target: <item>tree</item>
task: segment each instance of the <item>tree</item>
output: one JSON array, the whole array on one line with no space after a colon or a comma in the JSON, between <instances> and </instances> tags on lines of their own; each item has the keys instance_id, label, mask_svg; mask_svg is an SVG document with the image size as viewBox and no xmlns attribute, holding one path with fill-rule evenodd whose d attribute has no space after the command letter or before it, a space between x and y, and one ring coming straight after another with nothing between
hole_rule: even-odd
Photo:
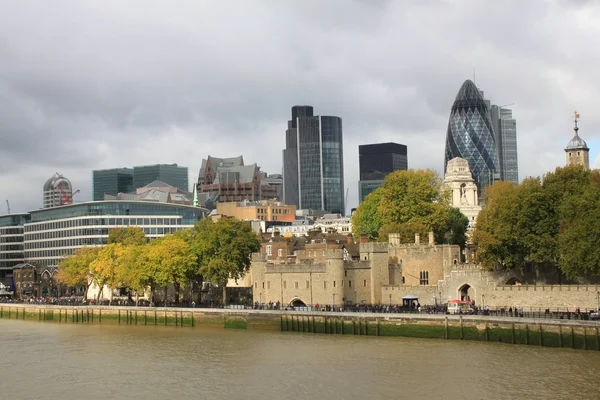
<instances>
[{"instance_id":1,"label":"tree","mask_svg":"<svg viewBox=\"0 0 600 400\"><path fill-rule=\"evenodd\" d=\"M131 245L127 246L124 246L117 259L115 282L119 282L119 286L135 292L135 301L137 306L139 300L139 293L144 291L147 286L146 271L141 267L143 258L142 255L146 249L146 245Z\"/></svg>"},{"instance_id":2,"label":"tree","mask_svg":"<svg viewBox=\"0 0 600 400\"><path fill-rule=\"evenodd\" d=\"M100 248L96 247L84 247L76 250L73 255L71 255L64 259L59 264L59 269L56 278L57 282L68 287L73 287L81 285L85 287L84 295L84 299L87 299L87 293L91 285L94 281L90 272L90 265L97 257Z\"/></svg>"},{"instance_id":3,"label":"tree","mask_svg":"<svg viewBox=\"0 0 600 400\"><path fill-rule=\"evenodd\" d=\"M469 219L457 208L451 207L449 211L449 216L447 225L445 228L446 232L444 233L443 242L450 244L458 245L462 248L464 248L466 244L467 238L467 232L469 224Z\"/></svg>"},{"instance_id":4,"label":"tree","mask_svg":"<svg viewBox=\"0 0 600 400\"><path fill-rule=\"evenodd\" d=\"M389 234L396 233L400 235L400 243L413 243L415 238L415 234L418 233L422 239L428 236L429 228L422 223L418 222L408 222L399 224L397 223L386 224L379 232L378 240L383 241L389 241Z\"/></svg>"},{"instance_id":5,"label":"tree","mask_svg":"<svg viewBox=\"0 0 600 400\"><path fill-rule=\"evenodd\" d=\"M97 256L90 265L91 274L95 282L99 286L98 299L99 301L105 285L113 289L121 286L119 270L119 259L123 254L125 247L120 243L112 243L105 246L100 249Z\"/></svg>"},{"instance_id":6,"label":"tree","mask_svg":"<svg viewBox=\"0 0 600 400\"><path fill-rule=\"evenodd\" d=\"M352 216L352 230L356 236L366 235L370 241L375 240L378 238L382 225L378 212L378 208L381 200L381 191L378 189L366 196Z\"/></svg>"},{"instance_id":7,"label":"tree","mask_svg":"<svg viewBox=\"0 0 600 400\"><path fill-rule=\"evenodd\" d=\"M118 243L125 246L132 245L143 245L147 243L147 240L144 232L142 228L138 227L129 226L127 227L114 228L110 230L107 243L112 244Z\"/></svg>"},{"instance_id":8,"label":"tree","mask_svg":"<svg viewBox=\"0 0 600 400\"><path fill-rule=\"evenodd\" d=\"M167 235L159 240L154 250L159 253L158 257L152 259L161 261L158 265L157 275L160 282L167 282L174 285L176 295L175 302L179 304L180 288L188 283L189 278L193 271L197 270L197 258L190 246L182 237L173 235Z\"/></svg>"},{"instance_id":9,"label":"tree","mask_svg":"<svg viewBox=\"0 0 600 400\"><path fill-rule=\"evenodd\" d=\"M260 241L257 234L253 232L249 223L244 221L240 221L230 218L222 218L216 222L206 219L199 221L195 226L191 235L192 250L196 255L200 274L209 281L221 287L223 291L223 305L227 304L226 292L227 280L232 279L237 280L244 276L250 268L252 254L260 249Z\"/></svg>"}]
</instances>

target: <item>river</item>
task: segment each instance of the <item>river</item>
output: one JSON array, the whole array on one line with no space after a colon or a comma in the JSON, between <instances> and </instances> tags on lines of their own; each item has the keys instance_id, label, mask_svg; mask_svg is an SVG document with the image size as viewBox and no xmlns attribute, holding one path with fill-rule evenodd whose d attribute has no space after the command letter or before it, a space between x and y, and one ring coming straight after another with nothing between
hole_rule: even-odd
<instances>
[{"instance_id":1,"label":"river","mask_svg":"<svg viewBox=\"0 0 600 400\"><path fill-rule=\"evenodd\" d=\"M103 399L353 399L596 399L600 396L600 352L488 343L396 338L342 336L168 327L73 325L0 320L0 354L2 365L0 380L0 399L31 399Z\"/></svg>"}]
</instances>

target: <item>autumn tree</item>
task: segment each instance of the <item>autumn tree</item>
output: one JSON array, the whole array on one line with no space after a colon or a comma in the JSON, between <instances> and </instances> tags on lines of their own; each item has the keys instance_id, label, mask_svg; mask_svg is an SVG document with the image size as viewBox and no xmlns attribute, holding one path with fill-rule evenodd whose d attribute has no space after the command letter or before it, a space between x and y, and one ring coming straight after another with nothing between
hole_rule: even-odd
<instances>
[{"instance_id":1,"label":"autumn tree","mask_svg":"<svg viewBox=\"0 0 600 400\"><path fill-rule=\"evenodd\" d=\"M107 243L110 244L118 243L125 246L132 245L143 245L147 243L146 236L142 228L133 226L124 227L114 228L110 230Z\"/></svg>"},{"instance_id":2,"label":"autumn tree","mask_svg":"<svg viewBox=\"0 0 600 400\"><path fill-rule=\"evenodd\" d=\"M366 196L352 216L352 225L354 234L359 236L366 235L370 241L376 240L379 236L382 225L378 210L381 199L381 191L378 189Z\"/></svg>"},{"instance_id":3,"label":"autumn tree","mask_svg":"<svg viewBox=\"0 0 600 400\"><path fill-rule=\"evenodd\" d=\"M209 219L205 219L198 222L191 233L191 247L196 256L200 274L207 280L221 287L223 292L223 305L227 304L226 289L228 279L238 280L247 273L250 267L252 254L260 249L260 241L257 234L252 230L249 223L231 218L223 218L215 222Z\"/></svg>"},{"instance_id":4,"label":"autumn tree","mask_svg":"<svg viewBox=\"0 0 600 400\"><path fill-rule=\"evenodd\" d=\"M179 304L180 293L181 287L185 286L189 281L189 277L197 270L197 259L196 255L192 250L188 242L180 236L172 235L167 235L159 240L154 249L156 256L151 256L151 262L158 262L158 267L155 271L158 282L173 284L176 293L175 302ZM166 298L166 290L165 292L165 300Z\"/></svg>"},{"instance_id":5,"label":"autumn tree","mask_svg":"<svg viewBox=\"0 0 600 400\"><path fill-rule=\"evenodd\" d=\"M121 243L111 243L101 248L98 253L97 256L90 265L90 269L91 275L99 288L98 296L98 300L100 300L105 285L111 288L121 287L119 268L119 258L123 255L125 248Z\"/></svg>"},{"instance_id":6,"label":"autumn tree","mask_svg":"<svg viewBox=\"0 0 600 400\"><path fill-rule=\"evenodd\" d=\"M84 299L86 299L89 288L95 282L92 275L90 272L90 265L97 257L100 248L96 247L83 247L76 250L73 255L71 255L59 262L59 269L56 278L57 282L68 287L85 286Z\"/></svg>"}]
</instances>

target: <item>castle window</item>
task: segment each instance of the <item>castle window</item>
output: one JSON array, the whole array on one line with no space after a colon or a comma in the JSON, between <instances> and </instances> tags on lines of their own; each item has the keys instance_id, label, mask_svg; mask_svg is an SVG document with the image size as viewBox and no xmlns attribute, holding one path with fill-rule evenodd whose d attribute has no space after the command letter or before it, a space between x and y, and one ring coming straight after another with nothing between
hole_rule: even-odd
<instances>
[{"instance_id":1,"label":"castle window","mask_svg":"<svg viewBox=\"0 0 600 400\"><path fill-rule=\"evenodd\" d=\"M282 249L278 249L278 257L282 257L283 253L283 250Z\"/></svg>"},{"instance_id":2,"label":"castle window","mask_svg":"<svg viewBox=\"0 0 600 400\"><path fill-rule=\"evenodd\" d=\"M429 282L428 271L421 271L420 274L420 285L429 285Z\"/></svg>"},{"instance_id":3,"label":"castle window","mask_svg":"<svg viewBox=\"0 0 600 400\"><path fill-rule=\"evenodd\" d=\"M258 284L256 281L254 286L256 287L254 288L258 288Z\"/></svg>"},{"instance_id":4,"label":"castle window","mask_svg":"<svg viewBox=\"0 0 600 400\"><path fill-rule=\"evenodd\" d=\"M306 282L306 288L308 289L310 286L310 282L308 279Z\"/></svg>"},{"instance_id":5,"label":"castle window","mask_svg":"<svg viewBox=\"0 0 600 400\"><path fill-rule=\"evenodd\" d=\"M368 286L367 285L367 280L363 280L365 281L362 283L364 283L364 287Z\"/></svg>"},{"instance_id":6,"label":"castle window","mask_svg":"<svg viewBox=\"0 0 600 400\"><path fill-rule=\"evenodd\" d=\"M347 277L347 271L345 271L345 277Z\"/></svg>"},{"instance_id":7,"label":"castle window","mask_svg":"<svg viewBox=\"0 0 600 400\"><path fill-rule=\"evenodd\" d=\"M323 288L326 289L327 289L327 283L325 280L323 283Z\"/></svg>"},{"instance_id":8,"label":"castle window","mask_svg":"<svg viewBox=\"0 0 600 400\"><path fill-rule=\"evenodd\" d=\"M344 280L341 281L341 286L344 287Z\"/></svg>"},{"instance_id":9,"label":"castle window","mask_svg":"<svg viewBox=\"0 0 600 400\"><path fill-rule=\"evenodd\" d=\"M283 288L285 289L287 285L286 286L286 281L283 281Z\"/></svg>"},{"instance_id":10,"label":"castle window","mask_svg":"<svg viewBox=\"0 0 600 400\"><path fill-rule=\"evenodd\" d=\"M349 288L353 287L352 286L351 280L347 281L349 282Z\"/></svg>"},{"instance_id":11,"label":"castle window","mask_svg":"<svg viewBox=\"0 0 600 400\"><path fill-rule=\"evenodd\" d=\"M296 289L298 289L299 285L297 281L294 283L295 290Z\"/></svg>"},{"instance_id":12,"label":"castle window","mask_svg":"<svg viewBox=\"0 0 600 400\"><path fill-rule=\"evenodd\" d=\"M265 289L265 282L262 282L262 288Z\"/></svg>"},{"instance_id":13,"label":"castle window","mask_svg":"<svg viewBox=\"0 0 600 400\"><path fill-rule=\"evenodd\" d=\"M271 256L272 254L272 245L267 245L266 248L266 252L268 256Z\"/></svg>"},{"instance_id":14,"label":"castle window","mask_svg":"<svg viewBox=\"0 0 600 400\"><path fill-rule=\"evenodd\" d=\"M336 281L333 281L333 286L335 289L336 285Z\"/></svg>"}]
</instances>

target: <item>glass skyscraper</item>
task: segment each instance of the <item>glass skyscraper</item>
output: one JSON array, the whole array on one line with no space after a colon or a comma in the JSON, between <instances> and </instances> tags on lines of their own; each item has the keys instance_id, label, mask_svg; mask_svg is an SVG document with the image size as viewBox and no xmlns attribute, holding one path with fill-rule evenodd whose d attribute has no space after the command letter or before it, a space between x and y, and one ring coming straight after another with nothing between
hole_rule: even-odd
<instances>
[{"instance_id":1,"label":"glass skyscraper","mask_svg":"<svg viewBox=\"0 0 600 400\"><path fill-rule=\"evenodd\" d=\"M473 82L467 79L462 85L457 95L451 110L446 139L444 167L445 172L448 161L456 157L460 157L467 160L480 193L488 186L492 184L495 180L500 179L500 171L493 125L491 121L490 110L486 101Z\"/></svg>"},{"instance_id":2,"label":"glass skyscraper","mask_svg":"<svg viewBox=\"0 0 600 400\"><path fill-rule=\"evenodd\" d=\"M390 173L397 170L408 170L407 149L405 144L391 143L381 143L375 144L359 145L359 199L361 203L366 196L375 190L380 187L385 177Z\"/></svg>"},{"instance_id":3,"label":"glass skyscraper","mask_svg":"<svg viewBox=\"0 0 600 400\"><path fill-rule=\"evenodd\" d=\"M114 168L116 169L96 170L93 171L93 187L92 189L94 201L103 201L105 193L114 197L120 193L132 193L135 189L133 183L133 169L129 168Z\"/></svg>"},{"instance_id":4,"label":"glass skyscraper","mask_svg":"<svg viewBox=\"0 0 600 400\"><path fill-rule=\"evenodd\" d=\"M313 106L293 106L292 111L292 118L288 123L288 128L286 132L286 147L283 151L283 167L284 203L291 205L296 205L297 209L325 210L334 213L345 214L344 192L342 120L338 117L330 116L313 116Z\"/></svg>"},{"instance_id":5,"label":"glass skyscraper","mask_svg":"<svg viewBox=\"0 0 600 400\"><path fill-rule=\"evenodd\" d=\"M175 164L156 164L158 165L134 166L133 171L133 180L134 190L143 187L156 180L161 181L177 188L183 191L189 191L188 176L188 171L187 167L182 167Z\"/></svg>"},{"instance_id":6,"label":"glass skyscraper","mask_svg":"<svg viewBox=\"0 0 600 400\"><path fill-rule=\"evenodd\" d=\"M498 105L491 105L491 118L493 123L498 156L500 169L500 179L518 184L519 183L518 172L517 133L516 126L516 121L512 116L512 110L497 106Z\"/></svg>"}]
</instances>

